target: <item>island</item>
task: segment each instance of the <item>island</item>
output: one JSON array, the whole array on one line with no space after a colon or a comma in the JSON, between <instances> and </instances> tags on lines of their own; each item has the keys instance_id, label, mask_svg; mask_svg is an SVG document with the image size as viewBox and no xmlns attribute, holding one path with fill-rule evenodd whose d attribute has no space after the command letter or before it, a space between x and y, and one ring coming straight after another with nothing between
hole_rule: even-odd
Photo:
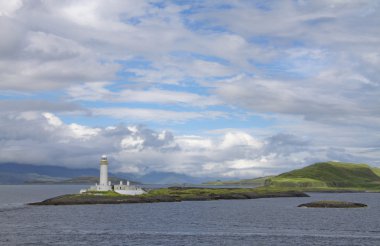
<instances>
[{"instance_id":1,"label":"island","mask_svg":"<svg viewBox=\"0 0 380 246\"><path fill-rule=\"evenodd\" d=\"M308 197L307 193L289 190L285 191L273 189L236 188L210 188L188 187L170 187L168 188L153 189L141 195L125 195L119 194L113 191L94 191L81 194L72 194L55 197L39 202L28 204L31 205L73 205L96 204L112 204L135 203L173 202L190 201L230 200L235 199L251 199L266 198L289 197Z\"/></svg>"},{"instance_id":2,"label":"island","mask_svg":"<svg viewBox=\"0 0 380 246\"><path fill-rule=\"evenodd\" d=\"M210 182L206 184L215 186L222 185L249 185L260 184L264 187L281 189L285 190L290 189L308 192L380 192L380 169L366 164L345 163L341 162L330 161L317 163L311 165L274 176L250 179L231 181Z\"/></svg>"},{"instance_id":3,"label":"island","mask_svg":"<svg viewBox=\"0 0 380 246\"><path fill-rule=\"evenodd\" d=\"M299 205L298 207L311 208L360 208L367 207L367 205L362 203L358 203L341 201L314 201L316 202L312 202Z\"/></svg>"}]
</instances>

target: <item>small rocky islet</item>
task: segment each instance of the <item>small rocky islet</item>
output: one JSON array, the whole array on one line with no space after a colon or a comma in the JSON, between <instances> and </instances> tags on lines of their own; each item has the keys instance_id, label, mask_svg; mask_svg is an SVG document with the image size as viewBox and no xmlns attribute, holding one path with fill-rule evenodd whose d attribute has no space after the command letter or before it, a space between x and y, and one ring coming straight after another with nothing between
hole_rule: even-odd
<instances>
[{"instance_id":1,"label":"small rocky islet","mask_svg":"<svg viewBox=\"0 0 380 246\"><path fill-rule=\"evenodd\" d=\"M333 201L327 200L329 201L318 201L302 204L301 204L297 207L308 208L360 208L367 207L367 205L362 203L349 202L343 201Z\"/></svg>"},{"instance_id":2,"label":"small rocky islet","mask_svg":"<svg viewBox=\"0 0 380 246\"><path fill-rule=\"evenodd\" d=\"M175 202L190 201L230 200L239 199L277 198L278 197L309 197L306 193L298 191L266 191L244 188L236 188L232 189L224 188L202 188L180 187L172 187L168 188L164 188L152 190L142 195L131 196L129 195L122 195L111 192L101 193L101 192L82 194L72 194L55 197L39 202L28 204L31 205L75 205L98 204L112 204L135 203Z\"/></svg>"}]
</instances>

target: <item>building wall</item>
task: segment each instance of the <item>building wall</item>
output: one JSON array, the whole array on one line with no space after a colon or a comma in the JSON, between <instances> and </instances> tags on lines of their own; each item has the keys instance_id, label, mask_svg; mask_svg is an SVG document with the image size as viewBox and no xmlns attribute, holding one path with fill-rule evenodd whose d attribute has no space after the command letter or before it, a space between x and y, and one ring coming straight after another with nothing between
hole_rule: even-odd
<instances>
[{"instance_id":1,"label":"building wall","mask_svg":"<svg viewBox=\"0 0 380 246\"><path fill-rule=\"evenodd\" d=\"M137 189L133 190L113 190L117 193L125 195L140 195L146 193L144 190L140 189Z\"/></svg>"}]
</instances>

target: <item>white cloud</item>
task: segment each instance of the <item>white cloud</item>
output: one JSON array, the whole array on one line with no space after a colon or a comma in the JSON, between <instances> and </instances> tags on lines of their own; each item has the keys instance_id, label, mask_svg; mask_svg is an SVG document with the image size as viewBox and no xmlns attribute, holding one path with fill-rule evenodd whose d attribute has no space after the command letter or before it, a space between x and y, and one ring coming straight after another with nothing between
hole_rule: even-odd
<instances>
[{"instance_id":1,"label":"white cloud","mask_svg":"<svg viewBox=\"0 0 380 246\"><path fill-rule=\"evenodd\" d=\"M141 137L137 136L128 136L124 138L123 138L121 142L121 146L123 149L124 150L136 152L141 151L143 148L144 141Z\"/></svg>"},{"instance_id":2,"label":"white cloud","mask_svg":"<svg viewBox=\"0 0 380 246\"><path fill-rule=\"evenodd\" d=\"M211 96L202 96L194 93L169 90L156 89L156 88L145 90L138 90L124 89L114 92L106 88L107 86L111 86L111 83L103 82L93 82L68 88L67 93L71 100L100 101L115 102L128 102L147 103L170 104L174 104L194 106L204 107L209 106L217 105L222 103L215 97Z\"/></svg>"},{"instance_id":3,"label":"white cloud","mask_svg":"<svg viewBox=\"0 0 380 246\"><path fill-rule=\"evenodd\" d=\"M81 125L73 123L67 126L72 132L73 134L71 135L75 138L82 139L89 139L97 135L98 135L101 130L100 128L94 128L88 127Z\"/></svg>"},{"instance_id":4,"label":"white cloud","mask_svg":"<svg viewBox=\"0 0 380 246\"><path fill-rule=\"evenodd\" d=\"M335 126L339 128L344 125L361 125L374 126L378 123L379 112L375 104L378 104L378 93L374 93L372 86L365 88L368 83L364 78L353 75L349 78L347 74L343 77L333 76L327 81L332 81L331 83L317 78L312 82L305 84L306 80L274 80L246 77L236 80L233 83L227 82L220 83L215 92L232 104L240 106L254 112L279 114L302 117L306 121L317 122ZM359 89L364 94L358 95L356 94ZM350 79L352 83L345 85ZM324 77L331 75L324 74Z\"/></svg>"},{"instance_id":5,"label":"white cloud","mask_svg":"<svg viewBox=\"0 0 380 246\"><path fill-rule=\"evenodd\" d=\"M34 56L40 56L41 58L52 59L68 59L78 57L85 54L89 52L89 50L72 40L60 37L56 35L42 32L35 32L28 35L28 44L25 48L25 51L29 53Z\"/></svg>"},{"instance_id":6,"label":"white cloud","mask_svg":"<svg viewBox=\"0 0 380 246\"><path fill-rule=\"evenodd\" d=\"M22 0L15 0L13 1L1 1L0 4L0 16L12 16L13 13L18 9L22 7Z\"/></svg>"},{"instance_id":7,"label":"white cloud","mask_svg":"<svg viewBox=\"0 0 380 246\"><path fill-rule=\"evenodd\" d=\"M198 136L181 136L176 138L175 140L182 150L187 151L195 151L193 150L199 151L203 150L207 151L211 151L212 150L216 147L212 140L207 138L205 138Z\"/></svg>"},{"instance_id":8,"label":"white cloud","mask_svg":"<svg viewBox=\"0 0 380 246\"><path fill-rule=\"evenodd\" d=\"M93 114L99 116L107 116L112 117L118 119L124 119L129 121L134 120L147 122L146 121L164 122L166 121L179 122L184 122L192 119L209 118L217 118L226 116L223 112L214 111L196 112L191 112L175 111L154 109L134 108L121 107L117 108L96 108L92 109Z\"/></svg>"},{"instance_id":9,"label":"white cloud","mask_svg":"<svg viewBox=\"0 0 380 246\"><path fill-rule=\"evenodd\" d=\"M83 2L73 3L73 2L68 6L63 8L61 12L63 16L67 18L67 19L76 23L80 25L93 27L95 28L99 27L99 26L104 28L104 24L99 17L97 12L96 9L100 7L99 2L95 1L81 1Z\"/></svg>"},{"instance_id":10,"label":"white cloud","mask_svg":"<svg viewBox=\"0 0 380 246\"><path fill-rule=\"evenodd\" d=\"M63 123L58 117L51 113L47 112L46 112L42 114L47 120L49 124L55 127L58 127L63 125Z\"/></svg>"},{"instance_id":11,"label":"white cloud","mask_svg":"<svg viewBox=\"0 0 380 246\"><path fill-rule=\"evenodd\" d=\"M234 70L227 66L215 61L209 61L192 57L191 55L181 54L179 55L172 55L162 56L158 59L154 59L150 68L126 68L126 71L133 73L136 77L132 80L143 83L154 84L177 84L175 85L186 84L187 78L193 78L197 80L204 80L208 78L230 76L234 74ZM224 53L227 47L223 47ZM218 56L220 54L214 54L210 54Z\"/></svg>"},{"instance_id":12,"label":"white cloud","mask_svg":"<svg viewBox=\"0 0 380 246\"><path fill-rule=\"evenodd\" d=\"M258 148L262 147L263 143L255 139L250 135L246 133L242 132L229 132L227 133L226 133L220 145L220 148L225 149L237 146L246 146L254 148Z\"/></svg>"}]
</instances>

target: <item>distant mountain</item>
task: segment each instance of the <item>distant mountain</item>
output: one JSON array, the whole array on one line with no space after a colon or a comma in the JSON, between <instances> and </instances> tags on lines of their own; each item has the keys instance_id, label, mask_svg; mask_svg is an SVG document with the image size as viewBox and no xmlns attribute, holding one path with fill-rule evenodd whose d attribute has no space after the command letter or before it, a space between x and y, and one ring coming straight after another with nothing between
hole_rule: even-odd
<instances>
[{"instance_id":1,"label":"distant mountain","mask_svg":"<svg viewBox=\"0 0 380 246\"><path fill-rule=\"evenodd\" d=\"M65 178L52 177L44 175L40 175L35 173L21 173L5 172L1 172L0 170L0 185L3 184L22 184L28 181L36 180L45 181L55 181L64 179Z\"/></svg>"},{"instance_id":2,"label":"distant mountain","mask_svg":"<svg viewBox=\"0 0 380 246\"><path fill-rule=\"evenodd\" d=\"M81 177L69 178L71 179L57 180L41 180L37 179L29 181L26 181L26 183L31 184L92 184L99 183L99 177L95 176L79 176ZM109 182L110 180L112 184L117 184L121 181L125 184L126 184L128 180L122 178L116 177L109 177ZM139 184L139 182L130 181L131 184Z\"/></svg>"},{"instance_id":3,"label":"distant mountain","mask_svg":"<svg viewBox=\"0 0 380 246\"><path fill-rule=\"evenodd\" d=\"M10 163L0 164L0 184L4 184L45 183L61 183L70 182L66 180L74 179L71 182L74 183L76 178L81 177L94 177L94 178L99 176L99 170L95 168L82 168L76 169L59 166L35 165L26 164ZM111 172L109 176L115 176ZM94 181L93 184L99 181Z\"/></svg>"},{"instance_id":4,"label":"distant mountain","mask_svg":"<svg viewBox=\"0 0 380 246\"><path fill-rule=\"evenodd\" d=\"M149 184L184 184L182 183L194 184L201 183L203 179L194 177L188 175L171 172L151 172L139 177L138 176L138 180L144 183Z\"/></svg>"},{"instance_id":5,"label":"distant mountain","mask_svg":"<svg viewBox=\"0 0 380 246\"><path fill-rule=\"evenodd\" d=\"M23 164L13 163L5 163L0 165L0 173L5 173L24 174L28 174L32 173L44 176L57 177L64 177L68 178L80 176L96 176L99 174L99 170L95 168L84 168L76 169L58 166L38 165Z\"/></svg>"},{"instance_id":6,"label":"distant mountain","mask_svg":"<svg viewBox=\"0 0 380 246\"><path fill-rule=\"evenodd\" d=\"M295 170L270 178L265 181L265 186L284 187L318 187L322 188L325 187L348 188L380 189L380 169L371 167L366 164L359 164L335 162L325 162L321 163L317 163L300 169Z\"/></svg>"},{"instance_id":7,"label":"distant mountain","mask_svg":"<svg viewBox=\"0 0 380 246\"><path fill-rule=\"evenodd\" d=\"M11 163L0 164L0 184L46 183L75 183L79 182L92 183L98 182L97 178L99 175L99 169L93 168L84 168L76 169L59 166L35 165ZM132 180L136 182L148 184L177 184L190 183L194 184L203 182L207 180L173 172L152 172L142 175L138 175L127 173L109 173L109 177L117 177L117 183L121 179L128 180Z\"/></svg>"}]
</instances>

